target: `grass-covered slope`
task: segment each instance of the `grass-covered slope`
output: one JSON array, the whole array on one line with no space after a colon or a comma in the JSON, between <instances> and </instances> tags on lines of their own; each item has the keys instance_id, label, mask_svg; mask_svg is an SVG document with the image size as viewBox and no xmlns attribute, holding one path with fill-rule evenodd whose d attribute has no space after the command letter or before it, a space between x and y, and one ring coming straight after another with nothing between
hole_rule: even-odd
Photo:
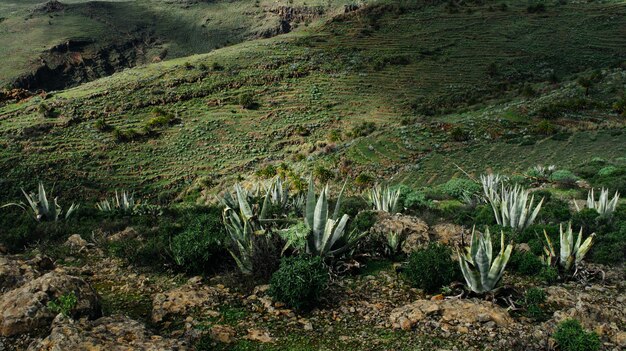
<instances>
[{"instance_id":1,"label":"grass-covered slope","mask_svg":"<svg viewBox=\"0 0 626 351\"><path fill-rule=\"evenodd\" d=\"M55 90L107 75L135 65L210 51L223 46L262 36L271 36L343 10L343 6L347 1L338 0L328 1L272 1L268 0L208 1L116 0L95 1L81 0L26 0L22 1L0 0L0 86L13 85L29 89Z\"/></svg>"},{"instance_id":2,"label":"grass-covered slope","mask_svg":"<svg viewBox=\"0 0 626 351\"><path fill-rule=\"evenodd\" d=\"M408 182L433 182L449 177L441 171L454 171L453 162L470 172L495 168L515 171L537 163L555 162L565 167L597 156L612 159L626 156L624 121L611 105L623 96L626 73L620 65L626 60L626 5L621 0L548 6L545 12L529 13L526 4L502 6L500 2L454 7L447 5L417 5L391 1L335 16L332 20L287 35L241 43L205 54L158 63L126 71L43 98L37 97L0 107L0 161L2 196L15 195L21 185L33 186L38 177L78 196L115 188L128 188L170 198L196 181L207 189L222 180L248 175L267 163L286 162L303 172L321 165L343 177L355 177L362 173L388 177L394 174Z\"/></svg>"}]
</instances>

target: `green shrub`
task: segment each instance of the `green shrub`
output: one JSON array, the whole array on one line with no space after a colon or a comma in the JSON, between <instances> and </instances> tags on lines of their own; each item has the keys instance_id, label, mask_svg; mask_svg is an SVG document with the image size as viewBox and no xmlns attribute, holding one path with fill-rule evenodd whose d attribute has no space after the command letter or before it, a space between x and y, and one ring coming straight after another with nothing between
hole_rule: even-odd
<instances>
[{"instance_id":1,"label":"green shrub","mask_svg":"<svg viewBox=\"0 0 626 351\"><path fill-rule=\"evenodd\" d=\"M100 118L102 119L98 119L94 124L94 127L96 130L104 132L112 130L112 126L108 124L104 118Z\"/></svg>"},{"instance_id":2,"label":"green shrub","mask_svg":"<svg viewBox=\"0 0 626 351\"><path fill-rule=\"evenodd\" d=\"M610 176L618 171L618 168L612 165L610 166L608 166L604 167L598 171L598 175L602 177L605 177Z\"/></svg>"},{"instance_id":3,"label":"green shrub","mask_svg":"<svg viewBox=\"0 0 626 351\"><path fill-rule=\"evenodd\" d=\"M455 141L459 142L466 141L470 139L470 133L466 130L460 127L456 127L452 129L450 133L450 137Z\"/></svg>"},{"instance_id":4,"label":"green shrub","mask_svg":"<svg viewBox=\"0 0 626 351\"><path fill-rule=\"evenodd\" d=\"M238 103L245 109L255 109L259 107L259 104L255 101L254 96L252 93L247 92L242 94L238 97Z\"/></svg>"},{"instance_id":5,"label":"green shrub","mask_svg":"<svg viewBox=\"0 0 626 351\"><path fill-rule=\"evenodd\" d=\"M328 269L320 257L299 256L295 257L285 258L281 260L280 267L272 276L270 282L270 288L268 292L275 300L283 302L292 307L298 309L308 309L316 306L326 290L330 278Z\"/></svg>"},{"instance_id":6,"label":"green shrub","mask_svg":"<svg viewBox=\"0 0 626 351\"><path fill-rule=\"evenodd\" d=\"M377 216L376 212L372 211L360 211L349 224L348 232L355 230L360 233L368 231L375 224L377 220Z\"/></svg>"},{"instance_id":7,"label":"green shrub","mask_svg":"<svg viewBox=\"0 0 626 351\"><path fill-rule=\"evenodd\" d=\"M184 228L182 232L173 237L171 247L174 260L181 268L188 272L195 274L202 274L213 269L216 262L215 258L223 250L222 243L226 238L221 218L221 210L217 207L210 207L203 210L198 210L190 211L183 216Z\"/></svg>"},{"instance_id":8,"label":"green shrub","mask_svg":"<svg viewBox=\"0 0 626 351\"><path fill-rule=\"evenodd\" d=\"M347 197L343 197L340 205L340 209L339 213L344 214L348 214L352 218L356 218L359 213L365 210L369 210L370 208L369 204L363 197L359 196L351 196Z\"/></svg>"},{"instance_id":9,"label":"green shrub","mask_svg":"<svg viewBox=\"0 0 626 351\"><path fill-rule=\"evenodd\" d=\"M256 171L256 176L260 178L267 179L271 178L277 175L277 169L273 164L269 164L264 167Z\"/></svg>"},{"instance_id":10,"label":"green shrub","mask_svg":"<svg viewBox=\"0 0 626 351\"><path fill-rule=\"evenodd\" d=\"M568 170L561 169L556 171L550 175L549 180L554 183L564 186L572 187L579 179L575 174Z\"/></svg>"},{"instance_id":11,"label":"green shrub","mask_svg":"<svg viewBox=\"0 0 626 351\"><path fill-rule=\"evenodd\" d=\"M590 254L592 261L598 263L610 265L616 265L626 261L626 221L619 223L615 231L610 232L597 236L597 239L592 248Z\"/></svg>"},{"instance_id":12,"label":"green shrub","mask_svg":"<svg viewBox=\"0 0 626 351\"><path fill-rule=\"evenodd\" d=\"M554 267L546 266L544 266L539 273L538 277L542 281L549 285L553 284L557 282L559 278L558 270Z\"/></svg>"},{"instance_id":13,"label":"green shrub","mask_svg":"<svg viewBox=\"0 0 626 351\"><path fill-rule=\"evenodd\" d=\"M411 253L404 273L407 278L414 286L423 290L428 293L435 293L445 286L456 280L459 276L459 272L458 265L451 259L452 253L450 248L438 243L433 243L428 246Z\"/></svg>"},{"instance_id":14,"label":"green shrub","mask_svg":"<svg viewBox=\"0 0 626 351\"><path fill-rule=\"evenodd\" d=\"M585 233L590 233L595 232L598 225L598 219L600 215L595 209L584 208L580 211L575 213L572 217L572 224L573 228L578 228L582 227Z\"/></svg>"},{"instance_id":15,"label":"green shrub","mask_svg":"<svg viewBox=\"0 0 626 351\"><path fill-rule=\"evenodd\" d=\"M66 293L58 297L58 299L54 299L48 302L47 307L49 310L56 314L61 313L66 316L70 316L71 311L76 307L78 300L77 295L73 292L69 292L71 293Z\"/></svg>"},{"instance_id":16,"label":"green shrub","mask_svg":"<svg viewBox=\"0 0 626 351\"><path fill-rule=\"evenodd\" d=\"M376 124L373 122L361 122L361 123L353 127L350 134L354 137L363 137L368 135L372 133L376 130Z\"/></svg>"},{"instance_id":17,"label":"green shrub","mask_svg":"<svg viewBox=\"0 0 626 351\"><path fill-rule=\"evenodd\" d=\"M313 172L313 176L322 183L326 183L333 179L334 179L335 175L332 171L325 167L321 165L319 165L314 168Z\"/></svg>"},{"instance_id":18,"label":"green shrub","mask_svg":"<svg viewBox=\"0 0 626 351\"><path fill-rule=\"evenodd\" d=\"M546 292L542 289L533 287L527 290L524 297L524 303L526 310L525 315L530 318L538 321L545 319L546 315L543 307L546 301Z\"/></svg>"},{"instance_id":19,"label":"green shrub","mask_svg":"<svg viewBox=\"0 0 626 351\"><path fill-rule=\"evenodd\" d=\"M544 197L544 203L539 214L537 218L538 222L549 223L555 223L566 222L571 218L571 214L568 202L564 200L556 198L552 198L548 199ZM539 192L534 192L536 198L541 198L542 195L536 194Z\"/></svg>"},{"instance_id":20,"label":"green shrub","mask_svg":"<svg viewBox=\"0 0 626 351\"><path fill-rule=\"evenodd\" d=\"M525 252L515 251L511 256L509 261L508 266L512 271L515 271L523 275L532 276L536 275L543 268L543 264L539 257L530 252Z\"/></svg>"},{"instance_id":21,"label":"green shrub","mask_svg":"<svg viewBox=\"0 0 626 351\"><path fill-rule=\"evenodd\" d=\"M428 199L426 191L411 188L405 185L400 185L400 194L399 201L400 207L406 208L412 210L417 210L432 207L432 201Z\"/></svg>"},{"instance_id":22,"label":"green shrub","mask_svg":"<svg viewBox=\"0 0 626 351\"><path fill-rule=\"evenodd\" d=\"M366 173L360 173L355 179L354 183L359 187L361 187L361 188L370 186L374 181L374 177Z\"/></svg>"},{"instance_id":23,"label":"green shrub","mask_svg":"<svg viewBox=\"0 0 626 351\"><path fill-rule=\"evenodd\" d=\"M482 190L481 185L471 180L463 178L452 178L447 182L437 187L437 190L450 197L457 199L461 199L465 196L473 195Z\"/></svg>"},{"instance_id":24,"label":"green shrub","mask_svg":"<svg viewBox=\"0 0 626 351\"><path fill-rule=\"evenodd\" d=\"M561 351L594 351L600 349L601 345L598 335L594 332L588 332L584 330L580 323L574 319L569 319L560 323L552 336L556 341Z\"/></svg>"},{"instance_id":25,"label":"green shrub","mask_svg":"<svg viewBox=\"0 0 626 351\"><path fill-rule=\"evenodd\" d=\"M496 221L493 213L493 209L488 205L482 205L475 208L474 211L474 222L476 226L483 225L495 225Z\"/></svg>"}]
</instances>

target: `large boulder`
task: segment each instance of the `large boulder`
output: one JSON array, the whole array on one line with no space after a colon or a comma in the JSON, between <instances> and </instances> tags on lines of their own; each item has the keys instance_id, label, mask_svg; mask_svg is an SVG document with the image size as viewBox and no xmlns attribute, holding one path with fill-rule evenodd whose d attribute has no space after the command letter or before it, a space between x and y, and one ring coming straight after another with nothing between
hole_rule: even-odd
<instances>
[{"instance_id":1,"label":"large boulder","mask_svg":"<svg viewBox=\"0 0 626 351\"><path fill-rule=\"evenodd\" d=\"M378 212L377 220L370 230L371 234L385 237L392 232L400 234L405 239L402 248L405 253L410 253L430 241L429 234L429 228L426 222L416 217L400 214L392 214L385 212Z\"/></svg>"},{"instance_id":2,"label":"large boulder","mask_svg":"<svg viewBox=\"0 0 626 351\"><path fill-rule=\"evenodd\" d=\"M476 299L450 299L448 300L418 300L410 304L396 308L391 313L389 319L394 328L409 330L413 328L416 324L428 321L437 321L440 325L455 326L480 325L484 323L490 323L499 327L506 327L512 323L512 319L508 314L506 310L490 302Z\"/></svg>"},{"instance_id":3,"label":"large boulder","mask_svg":"<svg viewBox=\"0 0 626 351\"><path fill-rule=\"evenodd\" d=\"M53 321L51 334L43 339L35 341L29 345L28 351L85 350L119 351L136 350L148 351L167 350L186 350L190 349L183 340L167 339L149 332L144 325L125 316L117 316L105 317L92 321L84 320L76 321L59 314Z\"/></svg>"},{"instance_id":4,"label":"large boulder","mask_svg":"<svg viewBox=\"0 0 626 351\"><path fill-rule=\"evenodd\" d=\"M0 297L0 336L11 336L27 332L37 328L49 325L57 314L47 307L48 303L56 300L63 295L74 293L78 301L69 313L74 316L81 316L98 317L101 312L97 295L90 285L80 278L72 276L60 271L52 271L26 283L21 286L6 293Z\"/></svg>"},{"instance_id":5,"label":"large boulder","mask_svg":"<svg viewBox=\"0 0 626 351\"><path fill-rule=\"evenodd\" d=\"M452 246L461 245L464 235L466 239L466 243L469 242L469 238L470 232L463 227L455 224L449 223L436 224L432 229L433 239L443 244Z\"/></svg>"}]
</instances>

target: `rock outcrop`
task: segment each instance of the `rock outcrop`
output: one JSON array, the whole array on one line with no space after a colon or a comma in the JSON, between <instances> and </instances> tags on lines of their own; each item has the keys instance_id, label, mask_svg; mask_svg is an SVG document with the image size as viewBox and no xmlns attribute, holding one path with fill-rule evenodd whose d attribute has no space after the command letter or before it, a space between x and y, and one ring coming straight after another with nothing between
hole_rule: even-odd
<instances>
[{"instance_id":1,"label":"rock outcrop","mask_svg":"<svg viewBox=\"0 0 626 351\"><path fill-rule=\"evenodd\" d=\"M73 316L79 316L98 317L101 312L97 295L90 285L80 278L69 275L60 271L52 271L25 283L19 287L7 292L0 297L0 336L10 336L28 332L34 329L46 326L55 318L56 314L47 306L49 302L54 301L67 294L75 294L77 302L69 312Z\"/></svg>"},{"instance_id":2,"label":"rock outcrop","mask_svg":"<svg viewBox=\"0 0 626 351\"><path fill-rule=\"evenodd\" d=\"M391 313L389 318L394 328L406 330L412 329L415 325L428 319L436 321L446 328L468 328L468 326L477 325L488 323L494 324L499 327L506 327L512 323L512 319L508 314L506 310L492 303L485 301L473 299L451 299L449 300L419 300L407 305L394 309Z\"/></svg>"},{"instance_id":3,"label":"rock outcrop","mask_svg":"<svg viewBox=\"0 0 626 351\"><path fill-rule=\"evenodd\" d=\"M36 340L29 346L28 351L78 350L98 350L115 351L138 350L146 351L173 350L181 351L190 349L184 341L164 338L149 332L143 324L123 316L104 317L93 321L84 320L76 321L59 314L53 321L51 334L44 339Z\"/></svg>"}]
</instances>

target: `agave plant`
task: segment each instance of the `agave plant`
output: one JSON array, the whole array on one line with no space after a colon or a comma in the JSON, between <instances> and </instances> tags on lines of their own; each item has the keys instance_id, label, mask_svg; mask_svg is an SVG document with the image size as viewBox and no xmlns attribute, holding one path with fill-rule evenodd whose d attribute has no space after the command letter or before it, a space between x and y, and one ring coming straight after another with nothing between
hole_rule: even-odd
<instances>
[{"instance_id":1,"label":"agave plant","mask_svg":"<svg viewBox=\"0 0 626 351\"><path fill-rule=\"evenodd\" d=\"M263 208L258 216L253 213L252 207L248 201L248 192L238 184L235 184L235 198L232 197L231 193L227 193L228 199L224 203L231 201L235 203L234 208L227 205L223 212L223 221L227 232L229 236L230 247L227 248L242 273L247 274L251 274L253 270L251 257L252 258L254 248L253 235L263 235L264 231L259 220L265 215L265 204L269 201L267 195L265 199Z\"/></svg>"},{"instance_id":2,"label":"agave plant","mask_svg":"<svg viewBox=\"0 0 626 351\"><path fill-rule=\"evenodd\" d=\"M527 190L517 185L511 188L502 185L499 193L491 188L486 189L488 192L487 199L493 210L497 223L502 226L514 228L519 231L523 230L533 223L541 209L544 199L543 197L535 207L534 204L534 196Z\"/></svg>"},{"instance_id":3,"label":"agave plant","mask_svg":"<svg viewBox=\"0 0 626 351\"><path fill-rule=\"evenodd\" d=\"M501 175L497 174L490 173L490 174L480 176L480 180L482 185L485 198L486 201L489 201L492 196L497 193L504 179Z\"/></svg>"},{"instance_id":4,"label":"agave plant","mask_svg":"<svg viewBox=\"0 0 626 351\"><path fill-rule=\"evenodd\" d=\"M347 251L361 238L362 234L346 233L346 227L349 217L345 214L339 218L339 210L342 196L345 186L342 189L338 197L332 216L329 215L328 200L328 184L322 191L317 199L312 178L310 179L305 210L305 216L304 220L308 230L306 245L306 251L311 254L321 256L337 256ZM337 247L338 243L342 243Z\"/></svg>"},{"instance_id":5,"label":"agave plant","mask_svg":"<svg viewBox=\"0 0 626 351\"><path fill-rule=\"evenodd\" d=\"M588 193L587 202L586 204L589 209L594 209L602 216L606 217L611 215L616 210L620 195L617 191L615 193L612 199L609 199L609 193L608 189L602 188L598 201L595 201L594 192L593 187ZM580 211L580 209L575 201L574 203L578 211Z\"/></svg>"},{"instance_id":6,"label":"agave plant","mask_svg":"<svg viewBox=\"0 0 626 351\"><path fill-rule=\"evenodd\" d=\"M571 224L570 222L566 231L563 230L563 224L560 225L560 233L559 237L560 241L560 250L558 258L558 264L567 271L580 263L593 244L595 233L592 233L583 243L582 240L583 229L581 228L575 242ZM544 231L544 236L546 240L546 244L544 247L544 255L543 259L546 264L553 266L557 265L557 255L550 239L545 230Z\"/></svg>"},{"instance_id":7,"label":"agave plant","mask_svg":"<svg viewBox=\"0 0 626 351\"><path fill-rule=\"evenodd\" d=\"M397 206L400 195L400 189L395 190L395 191L388 187L383 188L383 187L379 185L375 185L372 189L368 191L367 196L368 200L372 205L375 210L387 212L391 213L395 213L397 209Z\"/></svg>"},{"instance_id":8,"label":"agave plant","mask_svg":"<svg viewBox=\"0 0 626 351\"><path fill-rule=\"evenodd\" d=\"M389 256L393 256L397 255L400 251L403 242L404 242L402 234L394 231L389 233L386 237L387 241L387 246L385 251L386 251Z\"/></svg>"},{"instance_id":9,"label":"agave plant","mask_svg":"<svg viewBox=\"0 0 626 351\"><path fill-rule=\"evenodd\" d=\"M133 212L136 208L136 204L134 198L134 194L130 194L126 191L122 191L120 196L116 189L115 196L110 201L107 199L103 200L96 204L96 206L100 211L109 212L118 210L122 212Z\"/></svg>"},{"instance_id":10,"label":"agave plant","mask_svg":"<svg viewBox=\"0 0 626 351\"><path fill-rule=\"evenodd\" d=\"M463 254L457 248L457 253L461 270L468 287L475 293L483 293L491 291L495 288L502 277L507 263L510 257L513 246L509 243L505 248L504 238L504 234L501 232L501 246L500 253L494 259L492 255L492 247L491 236L487 227L484 234L476 234L475 230L472 231L471 242L471 246L466 248Z\"/></svg>"},{"instance_id":11,"label":"agave plant","mask_svg":"<svg viewBox=\"0 0 626 351\"><path fill-rule=\"evenodd\" d=\"M15 203L9 203L1 207L15 206L19 207L26 212L37 221L58 221L63 213L62 209L58 202L57 197L53 198L52 202L49 201L43 183L39 181L38 194L33 193L29 194L22 189L21 190L28 204L24 204L23 202ZM73 203L65 213L64 218L68 219L80 206Z\"/></svg>"}]
</instances>

